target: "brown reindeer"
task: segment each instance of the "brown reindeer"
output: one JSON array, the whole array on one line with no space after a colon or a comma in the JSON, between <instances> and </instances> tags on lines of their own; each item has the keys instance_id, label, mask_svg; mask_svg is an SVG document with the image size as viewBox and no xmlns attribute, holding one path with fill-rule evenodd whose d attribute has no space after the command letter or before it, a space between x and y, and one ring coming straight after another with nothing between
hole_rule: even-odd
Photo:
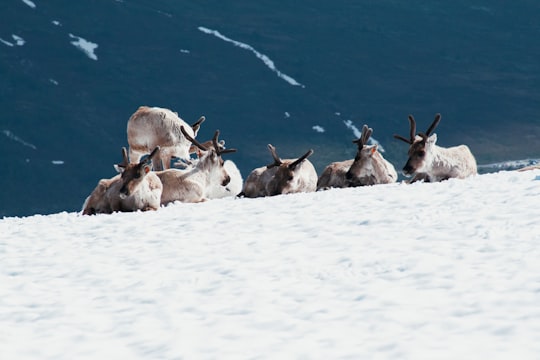
<instances>
[{"instance_id":1,"label":"brown reindeer","mask_svg":"<svg viewBox=\"0 0 540 360\"><path fill-rule=\"evenodd\" d=\"M330 163L324 170L318 180L317 187L318 190L332 188L342 188L369 185L392 183L397 181L397 174L393 165L386 160L378 150L378 145L367 145L368 141L374 129L364 125L359 139L353 141L358 147L357 153L354 159Z\"/></svg>"},{"instance_id":2,"label":"brown reindeer","mask_svg":"<svg viewBox=\"0 0 540 360\"><path fill-rule=\"evenodd\" d=\"M129 162L126 147L122 148L123 161L115 167L121 174L109 179L104 179L100 180L97 186L86 200L82 210L83 215L90 215L100 213L111 213L117 211L123 211L127 212L140 210L144 211L149 210L157 210L160 205L160 199L162 191L162 183L153 171L151 173L151 161L159 152L159 147L156 147L148 157L135 164Z\"/></svg>"},{"instance_id":3,"label":"brown reindeer","mask_svg":"<svg viewBox=\"0 0 540 360\"><path fill-rule=\"evenodd\" d=\"M305 192L311 192L316 190L317 178L317 173L312 163L307 159L314 151L310 150L298 159L282 159L277 155L275 147L268 143L268 148L273 158L274 162L264 167L257 168L252 171L245 182L243 190L239 195L252 198L255 197L272 196L282 194Z\"/></svg>"}]
</instances>

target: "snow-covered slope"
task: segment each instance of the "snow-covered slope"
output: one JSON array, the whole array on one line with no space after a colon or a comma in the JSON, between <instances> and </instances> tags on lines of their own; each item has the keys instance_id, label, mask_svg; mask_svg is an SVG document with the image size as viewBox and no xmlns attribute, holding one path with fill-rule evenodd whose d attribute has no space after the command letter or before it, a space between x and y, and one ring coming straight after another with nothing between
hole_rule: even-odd
<instances>
[{"instance_id":1,"label":"snow-covered slope","mask_svg":"<svg viewBox=\"0 0 540 360\"><path fill-rule=\"evenodd\" d=\"M540 170L524 172L502 172L433 184L395 184L257 199L226 199L197 204L174 204L155 212L122 213L86 217L73 213L0 219L0 359L15 359L293 359L535 359L540 353L540 206Z\"/></svg>"}]
</instances>

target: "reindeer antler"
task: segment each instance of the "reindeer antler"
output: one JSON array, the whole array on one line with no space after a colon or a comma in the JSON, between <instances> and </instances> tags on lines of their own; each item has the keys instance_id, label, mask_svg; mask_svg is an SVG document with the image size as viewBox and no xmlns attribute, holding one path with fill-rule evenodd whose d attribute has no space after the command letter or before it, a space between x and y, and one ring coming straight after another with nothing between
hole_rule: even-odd
<instances>
[{"instance_id":1,"label":"reindeer antler","mask_svg":"<svg viewBox=\"0 0 540 360\"><path fill-rule=\"evenodd\" d=\"M353 143L357 143L358 149L362 149L364 145L366 145L373 132L373 129L364 124L363 126L361 135L359 139L353 140Z\"/></svg>"},{"instance_id":2,"label":"reindeer antler","mask_svg":"<svg viewBox=\"0 0 540 360\"><path fill-rule=\"evenodd\" d=\"M313 149L310 149L307 153L302 156L287 166L291 169L294 170L296 166L297 166L308 157L314 153Z\"/></svg>"},{"instance_id":3,"label":"reindeer antler","mask_svg":"<svg viewBox=\"0 0 540 360\"><path fill-rule=\"evenodd\" d=\"M157 155L159 153L160 147L161 146L156 146L153 150L149 155L149 156L145 158L146 159L140 161L139 165L142 164L148 164L152 161L153 157Z\"/></svg>"},{"instance_id":4,"label":"reindeer antler","mask_svg":"<svg viewBox=\"0 0 540 360\"><path fill-rule=\"evenodd\" d=\"M416 122L413 116L412 115L408 115L408 119L410 124L410 131L409 140L404 137L396 134L394 134L394 138L401 140L409 144L413 144L416 134Z\"/></svg>"},{"instance_id":5,"label":"reindeer antler","mask_svg":"<svg viewBox=\"0 0 540 360\"><path fill-rule=\"evenodd\" d=\"M192 137L187 133L183 126L181 126L181 131L186 138L196 146L202 150L207 152L207 148Z\"/></svg>"},{"instance_id":6,"label":"reindeer antler","mask_svg":"<svg viewBox=\"0 0 540 360\"><path fill-rule=\"evenodd\" d=\"M269 144L268 143L268 148L274 160L274 162L266 166L269 168L276 166L280 166L282 164L282 160L280 158L277 154L276 149L273 145Z\"/></svg>"},{"instance_id":7,"label":"reindeer antler","mask_svg":"<svg viewBox=\"0 0 540 360\"><path fill-rule=\"evenodd\" d=\"M196 122L191 125L192 128L194 132L197 132L199 130L200 126L205 120L205 116L201 116Z\"/></svg>"},{"instance_id":8,"label":"reindeer antler","mask_svg":"<svg viewBox=\"0 0 540 360\"><path fill-rule=\"evenodd\" d=\"M236 152L237 150L233 148L234 149L226 149L222 146L225 144L220 144L222 143L218 141L218 139L220 132L221 131L217 130L216 131L212 140L213 145L217 154L220 156L223 154L228 153Z\"/></svg>"},{"instance_id":9,"label":"reindeer antler","mask_svg":"<svg viewBox=\"0 0 540 360\"><path fill-rule=\"evenodd\" d=\"M118 167L122 168L126 168L129 164L128 154L127 151L126 147L122 147L122 162L116 165Z\"/></svg>"},{"instance_id":10,"label":"reindeer antler","mask_svg":"<svg viewBox=\"0 0 540 360\"><path fill-rule=\"evenodd\" d=\"M432 132L438 125L441 119L441 114L439 113L437 113L433 122L428 129L425 134L429 137Z\"/></svg>"}]
</instances>

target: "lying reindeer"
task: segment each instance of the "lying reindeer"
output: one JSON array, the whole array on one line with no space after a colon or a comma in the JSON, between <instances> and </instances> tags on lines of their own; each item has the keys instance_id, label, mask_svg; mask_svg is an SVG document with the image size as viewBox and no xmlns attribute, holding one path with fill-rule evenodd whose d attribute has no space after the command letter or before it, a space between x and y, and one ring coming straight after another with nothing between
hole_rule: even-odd
<instances>
[{"instance_id":1,"label":"lying reindeer","mask_svg":"<svg viewBox=\"0 0 540 360\"><path fill-rule=\"evenodd\" d=\"M82 215L93 215L103 213L109 214L113 212L106 194L111 185L115 183L120 181L120 173L112 178L108 179L101 179L96 187L87 198L86 198L82 208Z\"/></svg>"},{"instance_id":2,"label":"lying reindeer","mask_svg":"<svg viewBox=\"0 0 540 360\"><path fill-rule=\"evenodd\" d=\"M123 163L117 164L115 168L122 173L110 179L104 179L100 180L97 186L85 201L82 212L83 215L90 215L100 213L111 213L117 211L122 211L127 212L140 210L144 211L149 210L157 210L160 205L160 201L162 190L162 183L155 173L151 171L151 161L159 153L159 147L156 147L148 157L135 164L129 162L126 148L122 148Z\"/></svg>"},{"instance_id":3,"label":"lying reindeer","mask_svg":"<svg viewBox=\"0 0 540 360\"><path fill-rule=\"evenodd\" d=\"M441 147L436 145L437 135L432 133L441 120L441 114L436 114L434 121L425 133L420 132L416 135L416 122L412 115L408 117L410 124L410 137L408 139L399 135L394 135L395 138L410 144L407 162L403 169L404 176L413 176L412 182L423 180L427 182L436 182L452 178L465 178L469 176L477 174L477 166L476 161L468 146L463 145L447 148Z\"/></svg>"},{"instance_id":4,"label":"lying reindeer","mask_svg":"<svg viewBox=\"0 0 540 360\"><path fill-rule=\"evenodd\" d=\"M177 157L183 160L188 160L191 143L181 132L181 127L184 126L186 131L192 138L196 137L201 124L205 119L204 115L196 122L190 126L183 120L179 117L177 113L165 108L141 106L129 119L127 125L127 137L129 145L129 153L131 161L138 162L143 155L148 154L155 146L160 146L159 160L155 159L153 163L154 170L161 170L170 168L171 158Z\"/></svg>"},{"instance_id":5,"label":"lying reindeer","mask_svg":"<svg viewBox=\"0 0 540 360\"><path fill-rule=\"evenodd\" d=\"M272 196L282 194L305 192L312 192L316 190L317 178L317 173L312 163L307 159L314 151L310 150L298 159L287 159L283 160L277 155L275 147L268 143L268 148L274 160L274 162L264 167L257 168L252 171L245 182L243 190L239 195L251 198L257 197Z\"/></svg>"},{"instance_id":6,"label":"lying reindeer","mask_svg":"<svg viewBox=\"0 0 540 360\"><path fill-rule=\"evenodd\" d=\"M230 178L230 181L225 187L220 184L215 184L211 185L207 192L207 199L215 199L235 196L242 191L243 183L243 179L240 171L236 165L232 160L224 160L223 167ZM191 165L193 165L204 155L205 151L201 150L200 145L204 148L209 149L214 149L213 139L196 145L193 143L190 149L190 154L195 153L198 159L190 160ZM178 162L174 163L174 168L186 169L186 162ZM221 140L217 143L221 152L225 148L225 140Z\"/></svg>"},{"instance_id":7,"label":"lying reindeer","mask_svg":"<svg viewBox=\"0 0 540 360\"><path fill-rule=\"evenodd\" d=\"M332 188L342 188L369 185L393 183L397 181L397 174L393 165L387 161L377 149L378 145L366 145L373 131L374 130L364 125L359 139L352 141L357 144L358 150L355 159L332 163L325 168L318 180L317 187L318 190Z\"/></svg>"},{"instance_id":8,"label":"lying reindeer","mask_svg":"<svg viewBox=\"0 0 540 360\"><path fill-rule=\"evenodd\" d=\"M217 139L219 135L219 130L216 131L213 140L213 149L206 148L188 134L184 127L180 128L185 137L202 150L200 158L192 165L183 170L177 169L169 169L155 172L163 184L163 191L161 197L161 204L164 205L176 201L192 203L205 201L209 199L209 193L212 188L216 186L227 186L231 179L224 168L224 162L221 156L226 153L236 152L236 149L223 149Z\"/></svg>"}]
</instances>

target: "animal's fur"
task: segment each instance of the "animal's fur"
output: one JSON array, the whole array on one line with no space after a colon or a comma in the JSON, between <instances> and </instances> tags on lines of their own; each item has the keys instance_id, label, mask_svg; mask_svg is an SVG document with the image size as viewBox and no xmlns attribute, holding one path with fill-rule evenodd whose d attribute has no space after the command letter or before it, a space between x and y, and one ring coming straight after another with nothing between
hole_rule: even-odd
<instances>
[{"instance_id":1,"label":"animal's fur","mask_svg":"<svg viewBox=\"0 0 540 360\"><path fill-rule=\"evenodd\" d=\"M144 211L149 210L157 210L160 205L160 200L163 187L161 181L150 168L150 163L153 157L160 151L157 146L149 157L136 164L129 163L126 149L122 148L124 160L122 164L117 165L117 169L121 170L121 174L109 179L104 179L100 180L97 186L86 200L82 210L83 215L90 215L100 213L111 213L117 211L127 212L140 210Z\"/></svg>"},{"instance_id":2,"label":"animal's fur","mask_svg":"<svg viewBox=\"0 0 540 360\"><path fill-rule=\"evenodd\" d=\"M394 137L410 144L408 152L408 159L403 169L404 176L413 176L411 182L422 180L428 182L436 182L452 178L465 178L477 174L477 166L475 158L468 146L462 145L446 148L436 145L437 138L436 134L431 135L432 131L436 128L441 118L440 114L436 114L435 119L426 132L416 134L416 123L412 115L409 115L410 129L410 138L408 139L398 135L394 135Z\"/></svg>"},{"instance_id":3,"label":"animal's fur","mask_svg":"<svg viewBox=\"0 0 540 360\"><path fill-rule=\"evenodd\" d=\"M108 198L106 197L106 193L110 186L116 182L120 182L120 173L112 178L108 179L101 179L96 187L86 199L83 205L82 210L82 215L93 215L101 213L112 213L112 211Z\"/></svg>"},{"instance_id":4,"label":"animal's fur","mask_svg":"<svg viewBox=\"0 0 540 360\"><path fill-rule=\"evenodd\" d=\"M239 195L249 198L263 197L268 195L267 193L266 186L277 170L277 167L270 167L264 166L255 169L249 174L244 183L243 190Z\"/></svg>"},{"instance_id":5,"label":"animal's fur","mask_svg":"<svg viewBox=\"0 0 540 360\"><path fill-rule=\"evenodd\" d=\"M257 168L252 171L246 180L243 191L240 195L247 197L259 197L302 192L311 192L316 190L317 182L317 173L312 163L307 159L314 151L310 150L300 158L296 159L280 159L277 155L275 148L270 143L268 147L275 162L265 167Z\"/></svg>"},{"instance_id":6,"label":"animal's fur","mask_svg":"<svg viewBox=\"0 0 540 360\"><path fill-rule=\"evenodd\" d=\"M318 180L317 187L318 190L322 190L332 188L343 188L350 187L350 181L345 177L354 161L353 159L342 161L334 162L325 167L321 175Z\"/></svg>"},{"instance_id":7,"label":"animal's fur","mask_svg":"<svg viewBox=\"0 0 540 360\"><path fill-rule=\"evenodd\" d=\"M230 182L225 186L219 184L217 185L215 184L208 189L208 193L207 195L209 199L215 199L227 197L233 197L240 193L242 189L243 185L243 179L241 174L238 168L234 162L230 160L225 160L223 166L223 167L230 178Z\"/></svg>"},{"instance_id":8,"label":"animal's fur","mask_svg":"<svg viewBox=\"0 0 540 360\"><path fill-rule=\"evenodd\" d=\"M161 195L161 204L164 205L176 201L192 203L205 201L209 199L216 187L225 187L230 183L231 178L224 167L224 162L221 156L224 153L237 151L234 149L229 149L223 150L217 140L220 131L216 131L213 141L214 149L209 149L205 148L199 143L184 132L187 138L202 149L201 156L194 164L183 170L177 169L169 169L156 172L163 185L163 191Z\"/></svg>"},{"instance_id":9,"label":"animal's fur","mask_svg":"<svg viewBox=\"0 0 540 360\"><path fill-rule=\"evenodd\" d=\"M397 174L393 165L386 160L377 150L378 145L366 145L373 131L373 130L364 124L360 138L354 141L358 148L356 156L354 160L348 160L332 163L325 168L318 180L317 189L339 188L392 183L397 181Z\"/></svg>"},{"instance_id":10,"label":"animal's fur","mask_svg":"<svg viewBox=\"0 0 540 360\"><path fill-rule=\"evenodd\" d=\"M358 153L354 161L346 175L351 187L359 186L383 184L387 184L396 182L398 177L397 173L393 165L383 157L381 153L377 149L378 145L364 145L362 149L359 149Z\"/></svg>"},{"instance_id":11,"label":"animal's fur","mask_svg":"<svg viewBox=\"0 0 540 360\"><path fill-rule=\"evenodd\" d=\"M185 130L192 138L196 137L198 131L201 123L206 119L202 116L198 121L191 126L179 117L177 113L165 108L141 106L129 119L127 125L127 135L129 146L129 153L131 161L137 163L143 155L148 153L157 146L161 148L159 156L153 163L154 170L169 169L171 160L174 156L185 160L189 159L189 151L191 143L181 132L182 125Z\"/></svg>"}]
</instances>

